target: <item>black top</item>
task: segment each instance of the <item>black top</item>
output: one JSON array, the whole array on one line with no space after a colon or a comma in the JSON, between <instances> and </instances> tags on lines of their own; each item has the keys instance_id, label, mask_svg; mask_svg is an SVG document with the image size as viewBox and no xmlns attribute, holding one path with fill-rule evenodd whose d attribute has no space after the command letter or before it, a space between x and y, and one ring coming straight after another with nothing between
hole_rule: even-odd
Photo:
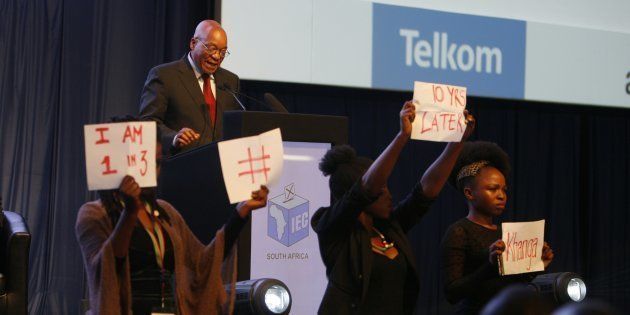
<instances>
[{"instance_id":1,"label":"black top","mask_svg":"<svg viewBox=\"0 0 630 315\"><path fill-rule=\"evenodd\" d=\"M165 307L174 307L173 288L175 284L174 273L175 263L172 243L168 233L164 233L165 248L164 265L165 272L163 274L157 263L154 247L151 238L139 221L134 228L130 242L129 255L130 274L132 298L132 309L134 314L150 314L154 307L161 307L162 289L164 289ZM228 254L247 220L241 218L235 211L228 221L225 225L225 241L224 258Z\"/></svg>"},{"instance_id":2,"label":"black top","mask_svg":"<svg viewBox=\"0 0 630 315\"><path fill-rule=\"evenodd\" d=\"M129 258L132 286L132 292L140 288L145 288L145 280L159 280L161 271L157 263L153 244L149 235L141 224L137 224L134 228L130 242L129 251ZM174 256L172 244L168 233L163 233L165 245L164 269L171 273L174 271ZM146 290L137 290L138 293L147 293L155 289L155 285L147 283ZM156 293L160 292L158 289Z\"/></svg>"},{"instance_id":3,"label":"black top","mask_svg":"<svg viewBox=\"0 0 630 315\"><path fill-rule=\"evenodd\" d=\"M442 259L442 268L445 284L446 299L453 304L457 303L456 314L477 314L490 299L503 288L513 283L531 281L536 273L532 273L506 276L499 276L498 265L489 263L489 247L502 236L500 226L495 230L489 229L473 222L466 218L462 218L449 227L441 243Z\"/></svg>"},{"instance_id":4,"label":"black top","mask_svg":"<svg viewBox=\"0 0 630 315\"><path fill-rule=\"evenodd\" d=\"M394 241L400 256L394 261L382 261L380 255L372 253L370 239L374 233L365 229L358 220L359 213L376 200L377 196L370 196L362 187L358 180L352 188L331 206L319 208L313 216L311 223L318 236L320 251L328 279L328 284L318 311L319 314L367 314L374 303L383 302L379 307L388 308L387 314L393 314L390 310L400 310L404 314L412 314L416 303L419 286L412 249L405 233L414 226L428 210L432 200L426 198L419 183L412 190L395 208L389 220L374 220L376 226L390 241ZM388 279L381 278L380 271L389 274ZM390 296L389 300L383 299L382 296ZM398 292L396 297L392 297L393 292ZM393 273L397 273L395 277L391 277ZM385 263L391 266L384 267Z\"/></svg>"},{"instance_id":5,"label":"black top","mask_svg":"<svg viewBox=\"0 0 630 315\"><path fill-rule=\"evenodd\" d=\"M387 257L373 252L373 261L369 286L365 300L364 314L387 314L391 315L398 314L404 314L403 305L404 303L403 298L404 294L403 290L407 275L408 266L404 256L399 253L393 260Z\"/></svg>"}]
</instances>

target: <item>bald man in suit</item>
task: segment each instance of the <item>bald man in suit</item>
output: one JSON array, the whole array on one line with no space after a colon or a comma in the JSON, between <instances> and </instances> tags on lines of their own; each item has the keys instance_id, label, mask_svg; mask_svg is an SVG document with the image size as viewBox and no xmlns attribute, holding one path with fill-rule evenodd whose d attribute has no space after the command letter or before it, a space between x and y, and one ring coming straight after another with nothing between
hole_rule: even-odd
<instances>
[{"instance_id":1,"label":"bald man in suit","mask_svg":"<svg viewBox=\"0 0 630 315\"><path fill-rule=\"evenodd\" d=\"M223 60L229 53L227 49L227 34L218 22L211 20L204 20L198 24L189 44L190 50L182 59L154 67L150 70L142 92L140 110L141 118L156 121L162 132L162 142L164 150L173 153L178 153L215 141L222 139L223 112L242 109L230 92L238 92L240 87L238 75L220 67Z\"/></svg>"}]
</instances>

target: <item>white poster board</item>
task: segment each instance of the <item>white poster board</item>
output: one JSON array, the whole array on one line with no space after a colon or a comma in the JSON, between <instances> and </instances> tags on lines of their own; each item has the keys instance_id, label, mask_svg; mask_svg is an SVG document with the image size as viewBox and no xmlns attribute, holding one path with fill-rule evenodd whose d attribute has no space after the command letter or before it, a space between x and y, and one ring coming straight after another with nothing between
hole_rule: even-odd
<instances>
[{"instance_id":1,"label":"white poster board","mask_svg":"<svg viewBox=\"0 0 630 315\"><path fill-rule=\"evenodd\" d=\"M541 257L544 243L544 233L545 219L539 221L502 223L502 239L506 247L500 259L500 273L503 275L526 273L544 270L544 264Z\"/></svg>"},{"instance_id":2,"label":"white poster board","mask_svg":"<svg viewBox=\"0 0 630 315\"><path fill-rule=\"evenodd\" d=\"M440 142L457 142L461 140L466 128L466 121L463 112L466 107L466 88L457 86L415 81L414 88L413 102L416 107L416 117L412 125L412 139L433 141Z\"/></svg>"},{"instance_id":3,"label":"white poster board","mask_svg":"<svg viewBox=\"0 0 630 315\"><path fill-rule=\"evenodd\" d=\"M86 162L86 172L89 190L104 190L118 188L123 178L127 175L133 176L140 187L153 187L157 185L156 178L156 122L125 122L123 123L113 123L85 125L84 130Z\"/></svg>"},{"instance_id":4,"label":"white poster board","mask_svg":"<svg viewBox=\"0 0 630 315\"><path fill-rule=\"evenodd\" d=\"M282 139L280 129L277 128L270 131L254 136L225 141L218 143L218 148L223 176L230 203L234 203L250 199L251 197L251 192L260 189L260 185L266 185L273 182L282 174L283 162L283 154Z\"/></svg>"}]
</instances>

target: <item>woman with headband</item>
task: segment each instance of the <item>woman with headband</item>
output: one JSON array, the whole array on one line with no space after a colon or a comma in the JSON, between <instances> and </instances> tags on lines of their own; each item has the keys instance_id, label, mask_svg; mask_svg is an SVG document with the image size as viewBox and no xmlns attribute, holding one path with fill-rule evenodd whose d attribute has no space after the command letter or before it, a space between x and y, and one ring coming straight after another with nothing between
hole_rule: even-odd
<instances>
[{"instance_id":1,"label":"woman with headband","mask_svg":"<svg viewBox=\"0 0 630 315\"><path fill-rule=\"evenodd\" d=\"M416 304L419 285L414 257L406 234L423 216L444 185L462 147L462 142L448 144L443 152L429 168L403 201L393 208L391 195L387 187L387 180L404 146L410 138L416 107L410 102L406 102L400 113L400 131L388 146L374 162L364 157L358 157L350 146L336 146L327 152L319 166L324 175L329 176L329 184L333 199L332 206L320 208L314 215L311 223L318 236L320 250L328 279L328 284L318 314L412 314ZM462 141L468 138L474 127L474 118L466 113L467 125Z\"/></svg>"},{"instance_id":2,"label":"woman with headband","mask_svg":"<svg viewBox=\"0 0 630 315\"><path fill-rule=\"evenodd\" d=\"M468 215L451 225L448 229L442 241L442 269L445 280L445 291L447 300L451 303L456 304L456 314L477 314L490 299L503 288L513 283L531 281L536 274L524 274L508 276L499 276L497 260L505 248L505 244L501 239L501 227L494 223L494 219L503 213L507 200L507 192L506 177L510 171L509 157L497 144L479 141L465 144L449 180L452 185L462 192L467 201ZM543 247L542 258L546 268L551 261L554 254L546 242Z\"/></svg>"}]
</instances>

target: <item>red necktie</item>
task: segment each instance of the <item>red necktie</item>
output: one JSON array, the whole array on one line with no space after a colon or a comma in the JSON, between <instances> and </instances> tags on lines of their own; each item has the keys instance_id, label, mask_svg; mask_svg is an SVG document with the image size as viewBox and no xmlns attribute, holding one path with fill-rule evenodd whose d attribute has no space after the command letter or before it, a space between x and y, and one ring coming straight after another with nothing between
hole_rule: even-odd
<instances>
[{"instance_id":1,"label":"red necktie","mask_svg":"<svg viewBox=\"0 0 630 315\"><path fill-rule=\"evenodd\" d=\"M210 77L207 73L202 75L204 81L203 88L203 92L205 101L208 107L209 113L210 118L213 125L215 124L216 114L216 100L213 94L211 86Z\"/></svg>"}]
</instances>

